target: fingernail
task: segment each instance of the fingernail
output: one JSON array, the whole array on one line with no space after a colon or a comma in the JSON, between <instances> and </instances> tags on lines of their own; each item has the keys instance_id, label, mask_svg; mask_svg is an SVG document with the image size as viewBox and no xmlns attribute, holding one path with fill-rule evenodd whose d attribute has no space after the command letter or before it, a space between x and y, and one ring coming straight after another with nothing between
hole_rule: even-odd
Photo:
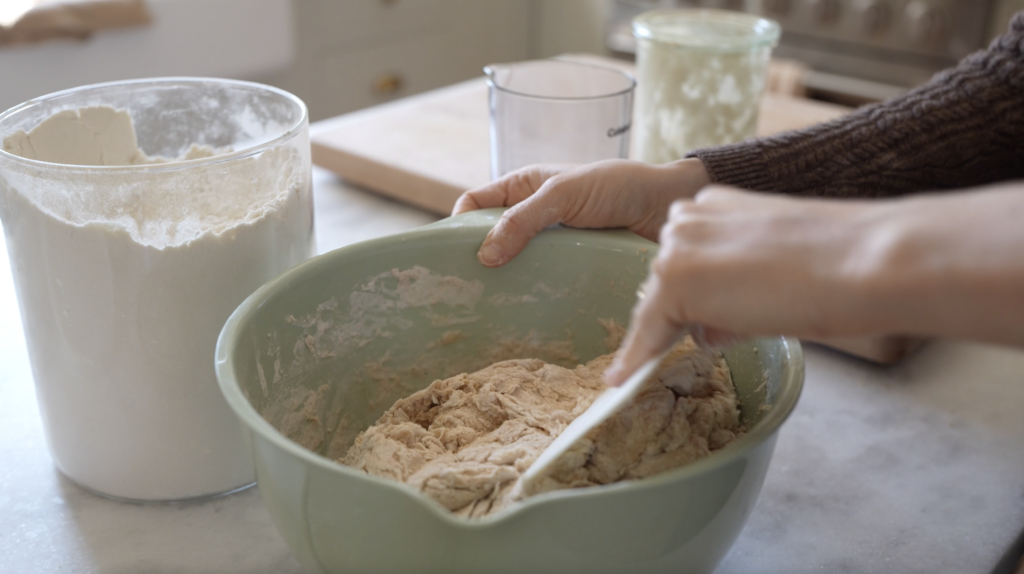
<instances>
[{"instance_id":1,"label":"fingernail","mask_svg":"<svg viewBox=\"0 0 1024 574\"><path fill-rule=\"evenodd\" d=\"M489 266L496 266L502 264L504 259L504 252L500 246L493 242L482 246L478 253L478 260L483 264Z\"/></svg>"}]
</instances>

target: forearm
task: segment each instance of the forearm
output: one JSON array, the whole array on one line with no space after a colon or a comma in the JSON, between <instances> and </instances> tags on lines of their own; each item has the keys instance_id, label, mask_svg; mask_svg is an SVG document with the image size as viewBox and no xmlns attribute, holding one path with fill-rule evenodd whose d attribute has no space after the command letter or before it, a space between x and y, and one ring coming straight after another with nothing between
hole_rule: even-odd
<instances>
[{"instance_id":1,"label":"forearm","mask_svg":"<svg viewBox=\"0 0 1024 574\"><path fill-rule=\"evenodd\" d=\"M960 65L936 76L932 81L904 95L876 105L867 106L831 122L750 142L695 151L692 155L701 159L715 182L761 191L821 197L885 197L921 191L961 188L1024 177L1024 12L1014 18L1009 32L995 41L988 49L966 58Z\"/></svg>"},{"instance_id":2,"label":"forearm","mask_svg":"<svg viewBox=\"0 0 1024 574\"><path fill-rule=\"evenodd\" d=\"M929 195L881 203L873 212L868 232L846 262L850 277L848 297L861 298L869 332L970 339L1024 347L1024 181L1001 186L943 196Z\"/></svg>"}]
</instances>

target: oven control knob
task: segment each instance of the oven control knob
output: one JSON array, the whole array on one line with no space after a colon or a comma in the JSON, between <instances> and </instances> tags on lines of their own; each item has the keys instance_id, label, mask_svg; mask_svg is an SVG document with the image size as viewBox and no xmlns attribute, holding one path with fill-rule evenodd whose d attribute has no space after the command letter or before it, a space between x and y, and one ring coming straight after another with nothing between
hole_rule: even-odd
<instances>
[{"instance_id":1,"label":"oven control knob","mask_svg":"<svg viewBox=\"0 0 1024 574\"><path fill-rule=\"evenodd\" d=\"M836 23L840 18L843 0L805 0L810 8L816 22L825 25L830 25Z\"/></svg>"},{"instance_id":2,"label":"oven control knob","mask_svg":"<svg viewBox=\"0 0 1024 574\"><path fill-rule=\"evenodd\" d=\"M784 16L789 13L791 6L790 0L764 0L764 9L767 15L778 17Z\"/></svg>"},{"instance_id":3,"label":"oven control knob","mask_svg":"<svg viewBox=\"0 0 1024 574\"><path fill-rule=\"evenodd\" d=\"M949 33L949 23L945 12L941 9L924 0L912 0L905 9L905 17L911 36L916 42L924 44L938 44L945 40Z\"/></svg>"},{"instance_id":4,"label":"oven control knob","mask_svg":"<svg viewBox=\"0 0 1024 574\"><path fill-rule=\"evenodd\" d=\"M862 30L867 36L879 36L885 33L890 26L891 18L890 9L888 3L884 0L857 0L855 4L855 10L858 14Z\"/></svg>"}]
</instances>

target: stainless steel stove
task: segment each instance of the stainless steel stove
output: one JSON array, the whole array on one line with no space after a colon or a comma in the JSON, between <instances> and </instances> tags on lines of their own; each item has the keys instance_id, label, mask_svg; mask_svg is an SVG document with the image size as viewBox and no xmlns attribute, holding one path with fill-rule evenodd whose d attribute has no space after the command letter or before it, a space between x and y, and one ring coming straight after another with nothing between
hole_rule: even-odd
<instances>
[{"instance_id":1,"label":"stainless steel stove","mask_svg":"<svg viewBox=\"0 0 1024 574\"><path fill-rule=\"evenodd\" d=\"M619 53L632 53L633 45L629 23L636 14L650 9L680 7L703 7L741 10L766 16L780 23L783 29L782 38L774 56L802 61L811 69L806 79L809 90L824 93L844 94L854 99L871 100L883 99L927 80L937 71L955 64L960 58L987 45L990 18L997 0L615 0L612 7L608 32L608 47Z\"/></svg>"}]
</instances>

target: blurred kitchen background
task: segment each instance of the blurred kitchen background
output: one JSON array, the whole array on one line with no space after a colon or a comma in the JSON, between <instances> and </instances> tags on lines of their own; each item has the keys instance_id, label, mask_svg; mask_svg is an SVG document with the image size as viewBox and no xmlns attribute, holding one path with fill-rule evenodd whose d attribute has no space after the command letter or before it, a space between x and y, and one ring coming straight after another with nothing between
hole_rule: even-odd
<instances>
[{"instance_id":1,"label":"blurred kitchen background","mask_svg":"<svg viewBox=\"0 0 1024 574\"><path fill-rule=\"evenodd\" d=\"M217 76L266 82L287 89L306 101L314 121L476 77L485 64L583 52L633 58L629 19L647 9L692 6L728 8L762 14L781 22L784 36L774 55L789 62L789 91L823 100L856 105L889 97L928 79L935 72L982 47L1005 29L1010 16L1024 7L1022 0L0 0L0 110L33 97L83 84L137 77L180 75Z\"/></svg>"}]
</instances>

